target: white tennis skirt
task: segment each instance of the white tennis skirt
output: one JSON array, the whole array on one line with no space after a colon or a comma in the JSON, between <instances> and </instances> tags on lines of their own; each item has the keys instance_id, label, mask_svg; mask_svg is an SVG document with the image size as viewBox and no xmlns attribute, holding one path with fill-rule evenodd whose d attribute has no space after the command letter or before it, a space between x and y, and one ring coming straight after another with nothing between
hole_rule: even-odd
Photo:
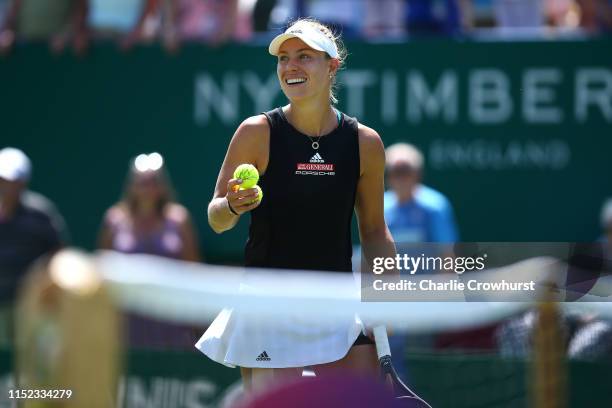
<instances>
[{"instance_id":1,"label":"white tennis skirt","mask_svg":"<svg viewBox=\"0 0 612 408\"><path fill-rule=\"evenodd\" d=\"M253 319L252 315L245 317L230 309L224 309L216 318L196 344L196 348L213 360L230 367L238 366L252 368L281 368L309 366L337 361L345 356L363 329L363 325L357 316L344 324L332 323L315 324L300 322L298 318L265 319Z\"/></svg>"}]
</instances>

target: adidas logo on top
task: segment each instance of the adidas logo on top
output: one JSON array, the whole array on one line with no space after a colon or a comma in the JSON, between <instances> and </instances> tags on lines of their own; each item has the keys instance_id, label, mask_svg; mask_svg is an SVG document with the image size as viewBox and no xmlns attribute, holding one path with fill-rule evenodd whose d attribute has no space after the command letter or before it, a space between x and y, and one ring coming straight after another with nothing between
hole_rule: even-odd
<instances>
[{"instance_id":1,"label":"adidas logo on top","mask_svg":"<svg viewBox=\"0 0 612 408\"><path fill-rule=\"evenodd\" d=\"M320 155L321 154L317 153L310 159L310 163L325 163L323 159Z\"/></svg>"},{"instance_id":2,"label":"adidas logo on top","mask_svg":"<svg viewBox=\"0 0 612 408\"><path fill-rule=\"evenodd\" d=\"M271 359L268 355L266 351L263 351L256 359L256 361L271 361Z\"/></svg>"}]
</instances>

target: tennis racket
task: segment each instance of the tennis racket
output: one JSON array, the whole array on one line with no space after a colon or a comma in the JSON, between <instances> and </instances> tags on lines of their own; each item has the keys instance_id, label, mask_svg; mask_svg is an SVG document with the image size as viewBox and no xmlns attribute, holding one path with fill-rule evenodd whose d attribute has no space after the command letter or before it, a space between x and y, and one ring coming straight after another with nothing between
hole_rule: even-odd
<instances>
[{"instance_id":1,"label":"tennis racket","mask_svg":"<svg viewBox=\"0 0 612 408\"><path fill-rule=\"evenodd\" d=\"M401 407L422 408L432 408L429 404L409 388L399 377L392 364L390 348L386 328L383 324L374 328L374 335L377 352L381 369L381 374L384 380L388 376L392 380L393 391L396 397L401 403Z\"/></svg>"}]
</instances>

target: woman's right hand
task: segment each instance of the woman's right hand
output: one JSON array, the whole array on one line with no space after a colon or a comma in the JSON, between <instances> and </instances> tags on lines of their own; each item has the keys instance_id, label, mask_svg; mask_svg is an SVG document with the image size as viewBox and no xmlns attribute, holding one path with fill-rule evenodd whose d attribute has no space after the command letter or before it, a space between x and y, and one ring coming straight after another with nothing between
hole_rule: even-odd
<instances>
[{"instance_id":1,"label":"woman's right hand","mask_svg":"<svg viewBox=\"0 0 612 408\"><path fill-rule=\"evenodd\" d=\"M233 178L228 181L226 199L231 210L236 214L241 215L246 212L250 211L259 206L262 201L257 199L258 191L256 188L240 189L240 185L242 184L242 180Z\"/></svg>"}]
</instances>

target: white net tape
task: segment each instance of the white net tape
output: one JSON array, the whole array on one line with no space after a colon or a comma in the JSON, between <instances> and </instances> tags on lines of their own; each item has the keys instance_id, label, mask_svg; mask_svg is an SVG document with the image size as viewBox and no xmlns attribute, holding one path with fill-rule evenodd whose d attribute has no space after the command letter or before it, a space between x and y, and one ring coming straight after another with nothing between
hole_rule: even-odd
<instances>
[{"instance_id":1,"label":"white net tape","mask_svg":"<svg viewBox=\"0 0 612 408\"><path fill-rule=\"evenodd\" d=\"M245 315L283 317L299 316L301 322L343 321L356 313L366 325L385 324L414 332L439 331L478 326L513 315L529 308L538 300L535 294L527 295L520 301L505 302L504 293L497 292L493 295L479 293L466 300L460 292L453 301L361 302L358 279L350 274L303 271L261 270L187 263L146 255L127 255L104 251L96 256L98 266L121 307L126 310L170 321L201 324L210 322L224 308L231 308ZM552 258L544 257L526 260L504 267L469 273L470 278L481 282L505 280L510 281L533 280L539 288L555 285L562 288L565 281L565 265ZM572 311L583 311L612 317L612 300L601 296L612 292L611 280L602 279L589 294L582 297L580 303L567 303L563 306ZM430 278L441 283L458 277L453 274L439 274ZM559 290L559 299L563 299L564 290Z\"/></svg>"}]
</instances>

